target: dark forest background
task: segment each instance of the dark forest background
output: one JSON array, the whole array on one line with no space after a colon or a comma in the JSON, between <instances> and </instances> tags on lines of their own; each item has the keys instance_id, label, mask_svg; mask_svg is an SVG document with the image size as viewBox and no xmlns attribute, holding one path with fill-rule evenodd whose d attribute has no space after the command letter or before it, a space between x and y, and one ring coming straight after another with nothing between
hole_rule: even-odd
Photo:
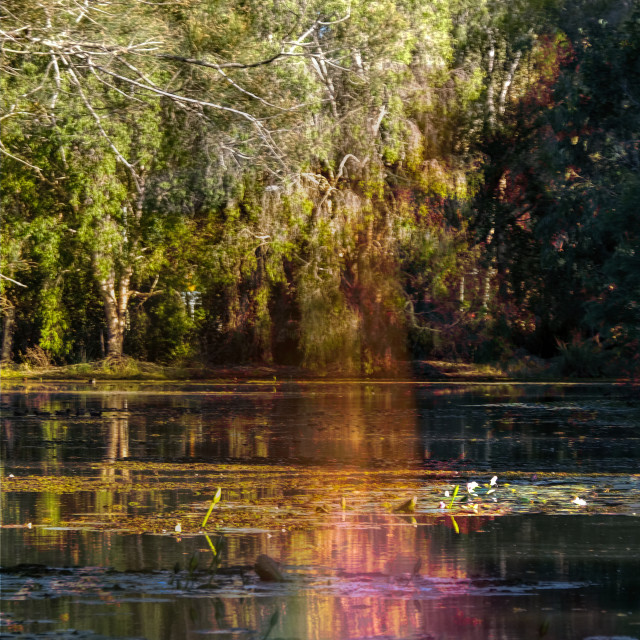
<instances>
[{"instance_id":1,"label":"dark forest background","mask_svg":"<svg viewBox=\"0 0 640 640\"><path fill-rule=\"evenodd\" d=\"M640 332L640 3L630 0L180 0L5 0L0 8L2 143L2 360L19 362L39 357L58 364L126 356L163 363L273 363L364 374L392 371L400 362L419 359L490 362L563 355L568 374L613 376L637 367Z\"/></svg>"}]
</instances>

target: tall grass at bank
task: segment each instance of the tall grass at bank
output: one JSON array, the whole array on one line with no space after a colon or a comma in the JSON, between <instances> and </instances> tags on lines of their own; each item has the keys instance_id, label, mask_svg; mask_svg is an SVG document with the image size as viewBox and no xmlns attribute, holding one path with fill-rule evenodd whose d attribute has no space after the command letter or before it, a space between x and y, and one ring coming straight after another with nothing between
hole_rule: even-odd
<instances>
[{"instance_id":1,"label":"tall grass at bank","mask_svg":"<svg viewBox=\"0 0 640 640\"><path fill-rule=\"evenodd\" d=\"M170 367L136 360L131 358L124 357L119 359L106 359L94 362L60 366L24 362L18 365L3 365L1 371L3 380L22 379L44 379L53 380L57 379L74 380L113 380L117 379L138 380L156 380L185 379L197 377L200 370L195 368Z\"/></svg>"}]
</instances>

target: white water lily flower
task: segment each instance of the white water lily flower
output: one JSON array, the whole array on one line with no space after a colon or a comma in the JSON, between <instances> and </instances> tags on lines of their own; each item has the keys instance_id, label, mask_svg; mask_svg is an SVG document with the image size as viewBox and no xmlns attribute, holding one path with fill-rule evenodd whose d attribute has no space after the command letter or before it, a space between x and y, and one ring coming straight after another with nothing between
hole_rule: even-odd
<instances>
[{"instance_id":1,"label":"white water lily flower","mask_svg":"<svg viewBox=\"0 0 640 640\"><path fill-rule=\"evenodd\" d=\"M442 500L439 504L439 509L443 509L447 507L446 506L444 502Z\"/></svg>"},{"instance_id":2,"label":"white water lily flower","mask_svg":"<svg viewBox=\"0 0 640 640\"><path fill-rule=\"evenodd\" d=\"M574 500L571 502L579 506L586 506L587 502L583 499L578 497L579 496L575 496Z\"/></svg>"},{"instance_id":3,"label":"white water lily flower","mask_svg":"<svg viewBox=\"0 0 640 640\"><path fill-rule=\"evenodd\" d=\"M181 524L179 523L177 523L175 527L175 531L176 533L180 533L182 531Z\"/></svg>"},{"instance_id":4,"label":"white water lily flower","mask_svg":"<svg viewBox=\"0 0 640 640\"><path fill-rule=\"evenodd\" d=\"M449 497L450 495L450 493L447 489L444 493L445 497Z\"/></svg>"},{"instance_id":5,"label":"white water lily flower","mask_svg":"<svg viewBox=\"0 0 640 640\"><path fill-rule=\"evenodd\" d=\"M491 479L490 482L490 486L495 486L497 483L498 478L495 474Z\"/></svg>"},{"instance_id":6,"label":"white water lily flower","mask_svg":"<svg viewBox=\"0 0 640 640\"><path fill-rule=\"evenodd\" d=\"M473 481L468 483L467 484L467 489L468 493L474 493L475 489L480 485L477 482Z\"/></svg>"}]
</instances>

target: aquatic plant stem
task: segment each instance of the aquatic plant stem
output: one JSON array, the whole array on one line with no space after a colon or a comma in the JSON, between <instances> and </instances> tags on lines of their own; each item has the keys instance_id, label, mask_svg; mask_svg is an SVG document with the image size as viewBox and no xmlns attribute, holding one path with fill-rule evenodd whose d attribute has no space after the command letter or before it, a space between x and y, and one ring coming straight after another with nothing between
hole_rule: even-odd
<instances>
[{"instance_id":1,"label":"aquatic plant stem","mask_svg":"<svg viewBox=\"0 0 640 640\"><path fill-rule=\"evenodd\" d=\"M221 495L221 487L218 488L207 513L203 521L202 526L203 530L205 528L209 518L216 504L220 501Z\"/></svg>"},{"instance_id":2,"label":"aquatic plant stem","mask_svg":"<svg viewBox=\"0 0 640 640\"><path fill-rule=\"evenodd\" d=\"M451 509L454 503L454 501L459 491L459 485L456 485L455 489L454 489L452 497L449 505L448 506L449 509Z\"/></svg>"}]
</instances>

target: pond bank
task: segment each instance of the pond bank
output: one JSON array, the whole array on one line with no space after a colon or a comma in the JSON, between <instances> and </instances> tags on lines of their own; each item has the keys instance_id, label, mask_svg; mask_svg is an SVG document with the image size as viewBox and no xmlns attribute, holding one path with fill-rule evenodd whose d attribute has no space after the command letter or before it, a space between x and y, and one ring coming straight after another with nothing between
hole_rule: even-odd
<instances>
[{"instance_id":1,"label":"pond bank","mask_svg":"<svg viewBox=\"0 0 640 640\"><path fill-rule=\"evenodd\" d=\"M44 380L51 381L135 380L142 381L214 381L218 382L303 380L308 381L339 380L408 380L477 381L481 382L504 381L538 381L553 382L567 379L574 381L581 378L561 376L553 361L527 357L505 363L482 364L428 360L407 361L398 365L394 370L359 376L345 373L337 368L329 368L323 371L313 371L302 367L259 364L224 366L174 366L145 362L126 357L118 361L107 359L92 362L61 366L39 366L4 364L0 370L2 381ZM615 381L610 378L598 377L590 380ZM623 375L622 380L631 380Z\"/></svg>"}]
</instances>

